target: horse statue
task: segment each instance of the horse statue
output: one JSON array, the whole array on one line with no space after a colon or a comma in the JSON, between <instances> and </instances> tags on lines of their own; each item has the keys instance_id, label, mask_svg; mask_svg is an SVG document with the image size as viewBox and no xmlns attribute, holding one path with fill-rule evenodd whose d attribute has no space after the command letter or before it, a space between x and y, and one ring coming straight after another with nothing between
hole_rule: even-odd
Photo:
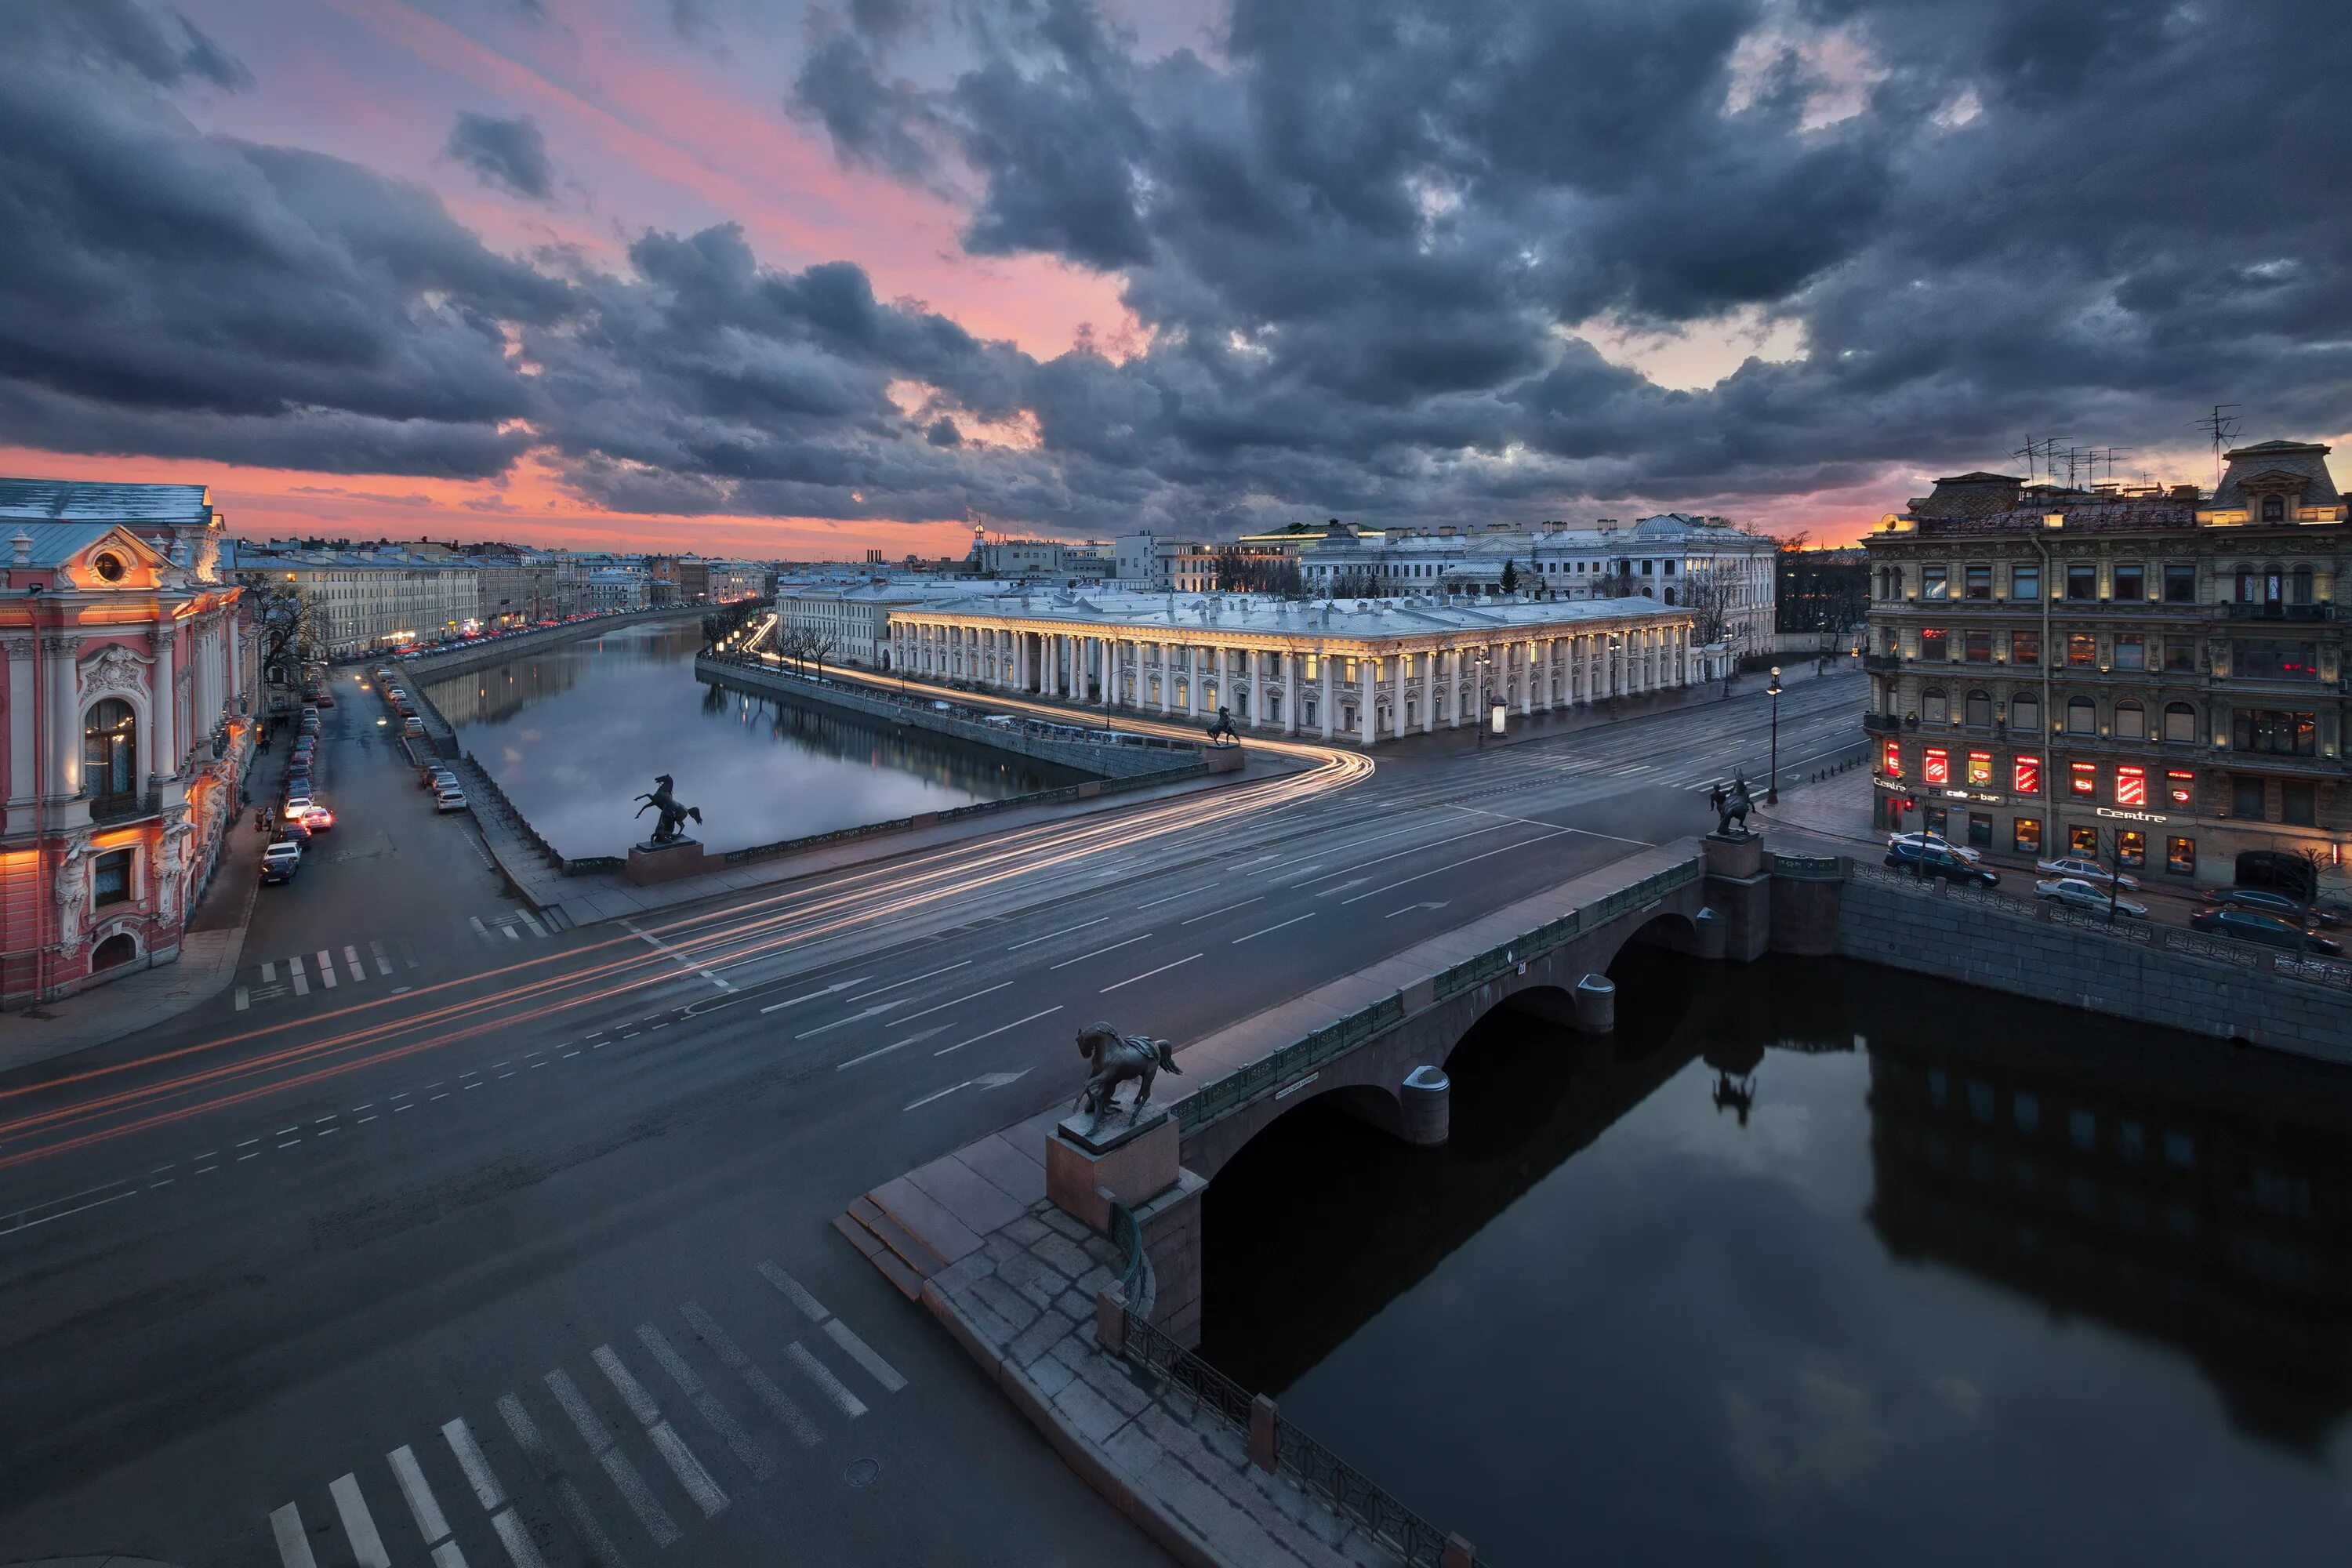
<instances>
[{"instance_id":1,"label":"horse statue","mask_svg":"<svg viewBox=\"0 0 2352 1568\"><path fill-rule=\"evenodd\" d=\"M1238 743L1238 731L1228 708L1220 705L1214 718L1205 727L1208 740L1216 743Z\"/></svg>"},{"instance_id":2,"label":"horse statue","mask_svg":"<svg viewBox=\"0 0 2352 1568\"><path fill-rule=\"evenodd\" d=\"M1180 1075L1169 1041L1139 1036L1122 1036L1108 1022L1095 1022L1076 1035L1077 1052L1090 1062L1090 1075L1073 1109L1090 1111L1098 1125L1104 1115L1117 1109L1116 1091L1120 1084L1130 1078L1139 1081L1139 1092L1128 1110L1131 1121L1148 1101L1153 1079L1160 1070Z\"/></svg>"},{"instance_id":3,"label":"horse statue","mask_svg":"<svg viewBox=\"0 0 2352 1568\"><path fill-rule=\"evenodd\" d=\"M1734 837L1736 824L1739 834L1748 833L1747 819L1754 803L1744 776L1744 770L1736 771L1735 781L1727 787L1718 783L1709 796L1709 804L1719 816L1718 834L1725 837Z\"/></svg>"},{"instance_id":4,"label":"horse statue","mask_svg":"<svg viewBox=\"0 0 2352 1568\"><path fill-rule=\"evenodd\" d=\"M635 800L644 803L634 816L641 817L646 809L657 810L657 824L647 841L651 846L661 846L679 842L683 837L682 825L690 817L698 826L704 820L698 807L682 805L674 799L672 775L656 775L655 792L635 796Z\"/></svg>"}]
</instances>

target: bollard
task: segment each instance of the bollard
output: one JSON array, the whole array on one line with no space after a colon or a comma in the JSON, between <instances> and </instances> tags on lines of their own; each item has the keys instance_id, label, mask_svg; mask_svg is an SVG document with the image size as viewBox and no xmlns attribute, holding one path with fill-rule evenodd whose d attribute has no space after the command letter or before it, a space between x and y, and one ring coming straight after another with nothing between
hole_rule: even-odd
<instances>
[{"instance_id":1,"label":"bollard","mask_svg":"<svg viewBox=\"0 0 2352 1568\"><path fill-rule=\"evenodd\" d=\"M1115 1356L1123 1356L1126 1336L1126 1305L1122 1295L1117 1289L1107 1287L1098 1290L1096 1300L1096 1329L1098 1344L1107 1352Z\"/></svg>"},{"instance_id":2,"label":"bollard","mask_svg":"<svg viewBox=\"0 0 2352 1568\"><path fill-rule=\"evenodd\" d=\"M1475 1547L1457 1533L1448 1533L1440 1560L1440 1568L1475 1568L1476 1556Z\"/></svg>"},{"instance_id":3,"label":"bollard","mask_svg":"<svg viewBox=\"0 0 2352 1568\"><path fill-rule=\"evenodd\" d=\"M1402 1114L1402 1134L1406 1142L1416 1146L1432 1147L1445 1144L1450 1135L1450 1079L1441 1068L1426 1065L1416 1067L1403 1080L1399 1092Z\"/></svg>"},{"instance_id":4,"label":"bollard","mask_svg":"<svg viewBox=\"0 0 2352 1568\"><path fill-rule=\"evenodd\" d=\"M1609 1033L1613 1031L1615 984L1603 974L1587 973L1578 984L1574 991L1576 1026L1586 1033Z\"/></svg>"},{"instance_id":5,"label":"bollard","mask_svg":"<svg viewBox=\"0 0 2352 1568\"><path fill-rule=\"evenodd\" d=\"M1250 1413L1248 1456L1252 1462L1270 1474L1278 1468L1276 1433L1278 1423L1278 1411L1275 1401L1262 1394L1254 1397Z\"/></svg>"}]
</instances>

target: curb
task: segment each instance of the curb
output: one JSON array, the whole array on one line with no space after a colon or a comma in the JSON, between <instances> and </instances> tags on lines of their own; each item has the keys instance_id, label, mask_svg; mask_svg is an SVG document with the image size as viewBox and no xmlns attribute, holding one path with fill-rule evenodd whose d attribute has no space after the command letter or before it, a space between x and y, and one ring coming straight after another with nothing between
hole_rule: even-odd
<instances>
[{"instance_id":1,"label":"curb","mask_svg":"<svg viewBox=\"0 0 2352 1568\"><path fill-rule=\"evenodd\" d=\"M1226 1563L1156 1500L1139 1492L1085 1436L1060 1415L1026 1375L991 1348L931 1279L924 1281L920 1300L1018 1410L1036 1428L1065 1463L1103 1499L1186 1568L1246 1568Z\"/></svg>"}]
</instances>

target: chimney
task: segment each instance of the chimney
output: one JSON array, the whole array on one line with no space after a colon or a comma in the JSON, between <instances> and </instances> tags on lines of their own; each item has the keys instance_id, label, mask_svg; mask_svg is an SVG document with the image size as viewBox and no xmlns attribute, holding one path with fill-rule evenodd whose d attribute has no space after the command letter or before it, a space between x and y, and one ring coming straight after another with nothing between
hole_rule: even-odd
<instances>
[{"instance_id":1,"label":"chimney","mask_svg":"<svg viewBox=\"0 0 2352 1568\"><path fill-rule=\"evenodd\" d=\"M12 554L12 565L20 568L29 566L33 539L22 525L11 538Z\"/></svg>"}]
</instances>

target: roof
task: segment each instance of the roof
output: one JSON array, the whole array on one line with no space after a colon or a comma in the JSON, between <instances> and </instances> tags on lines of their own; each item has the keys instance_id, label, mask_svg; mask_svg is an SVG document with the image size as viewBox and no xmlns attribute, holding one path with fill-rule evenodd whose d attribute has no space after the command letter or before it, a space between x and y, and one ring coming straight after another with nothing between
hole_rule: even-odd
<instances>
[{"instance_id":1,"label":"roof","mask_svg":"<svg viewBox=\"0 0 2352 1568\"><path fill-rule=\"evenodd\" d=\"M30 538L30 559L23 564L35 569L55 569L64 565L121 525L108 521L21 522L0 538L0 568L16 564L14 546L19 537ZM129 535L140 547L162 559L160 553L135 534Z\"/></svg>"},{"instance_id":2,"label":"roof","mask_svg":"<svg viewBox=\"0 0 2352 1568\"><path fill-rule=\"evenodd\" d=\"M2209 506L2217 510L2244 507L2249 503L2242 486L2259 477L2267 479L2282 475L2298 476L2305 481L2298 504L2305 506L2331 506L2341 499L2326 460L2331 448L2324 445L2282 441L2269 441L2227 452L2228 468Z\"/></svg>"},{"instance_id":3,"label":"roof","mask_svg":"<svg viewBox=\"0 0 2352 1568\"><path fill-rule=\"evenodd\" d=\"M0 478L0 518L210 524L215 516L206 485L169 483L121 483Z\"/></svg>"},{"instance_id":4,"label":"roof","mask_svg":"<svg viewBox=\"0 0 2352 1568\"><path fill-rule=\"evenodd\" d=\"M1301 602L1255 595L1056 592L971 596L932 603L924 608L934 613L1006 620L1089 624L1145 633L1160 628L1360 638L1412 637L1465 631L1506 632L1565 625L1651 619L1685 621L1691 612L1642 598L1449 605L1418 597L1338 603Z\"/></svg>"}]
</instances>

